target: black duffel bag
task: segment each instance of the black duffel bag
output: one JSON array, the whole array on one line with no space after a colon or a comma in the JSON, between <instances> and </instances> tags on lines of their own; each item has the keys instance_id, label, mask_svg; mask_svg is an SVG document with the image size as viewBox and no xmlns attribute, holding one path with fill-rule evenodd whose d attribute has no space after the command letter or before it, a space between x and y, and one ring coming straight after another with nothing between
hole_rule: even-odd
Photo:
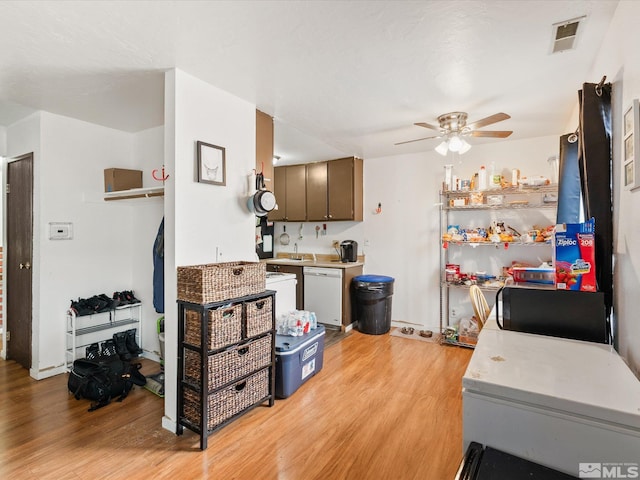
<instances>
[{"instance_id":1,"label":"black duffel bag","mask_svg":"<svg viewBox=\"0 0 640 480\"><path fill-rule=\"evenodd\" d=\"M146 384L146 379L139 371L141 365L120 360L118 356L112 356L95 360L83 359L75 359L68 380L68 390L78 399L86 399L94 401L88 411L92 411L107 405L114 399L119 402L125 399L134 384L141 385Z\"/></svg>"}]
</instances>

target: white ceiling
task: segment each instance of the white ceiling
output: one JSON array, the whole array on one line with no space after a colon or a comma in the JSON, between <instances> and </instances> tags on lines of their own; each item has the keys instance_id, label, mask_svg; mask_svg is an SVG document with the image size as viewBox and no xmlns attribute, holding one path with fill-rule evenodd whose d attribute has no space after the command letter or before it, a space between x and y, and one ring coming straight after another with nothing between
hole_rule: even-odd
<instances>
[{"instance_id":1,"label":"white ceiling","mask_svg":"<svg viewBox=\"0 0 640 480\"><path fill-rule=\"evenodd\" d=\"M439 140L429 140L397 146L393 143L431 135L431 131L412 125L416 122L436 123L437 115L456 110L468 112L470 122L503 111L513 118L484 129L513 130L512 139L562 134L577 102L577 92L583 82L598 82L601 78L586 78L618 2L597 0L405 1L4 1L0 2L0 39L0 124L7 126L36 108L131 132L163 124L163 71L176 67L251 102L276 119L276 153L289 162L316 160L351 154L365 158L431 150ZM552 24L585 15L575 50L551 55ZM472 138L471 144L505 140Z\"/></svg>"}]
</instances>

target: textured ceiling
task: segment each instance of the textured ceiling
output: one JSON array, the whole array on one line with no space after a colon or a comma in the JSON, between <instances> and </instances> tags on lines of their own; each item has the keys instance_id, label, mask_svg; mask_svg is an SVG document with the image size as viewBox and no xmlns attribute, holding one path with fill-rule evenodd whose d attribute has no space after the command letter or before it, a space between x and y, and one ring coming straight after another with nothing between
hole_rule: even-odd
<instances>
[{"instance_id":1,"label":"textured ceiling","mask_svg":"<svg viewBox=\"0 0 640 480\"><path fill-rule=\"evenodd\" d=\"M354 154L365 158L433 149L437 139L397 146L393 143L428 136L430 131L412 125L416 122L436 123L437 115L456 110L468 112L470 122L501 111L513 117L487 129L514 130L513 139L560 134L572 115L581 83L601 78L586 78L618 2L597 0L571 1L453 1L126 1L2 1L0 7L2 49L0 53L0 123L7 125L36 108L131 132L163 124L163 73L174 66L253 103L276 119L276 153L290 161L321 159L325 155ZM575 50L551 55L552 24L585 15ZM470 143L505 141L473 138Z\"/></svg>"}]
</instances>

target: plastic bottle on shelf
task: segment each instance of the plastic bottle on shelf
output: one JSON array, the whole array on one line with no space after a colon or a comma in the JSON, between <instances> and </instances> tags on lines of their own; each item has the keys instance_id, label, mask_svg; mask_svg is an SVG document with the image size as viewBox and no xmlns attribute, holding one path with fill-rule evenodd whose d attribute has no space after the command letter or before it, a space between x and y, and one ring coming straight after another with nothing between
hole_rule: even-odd
<instances>
[{"instance_id":1,"label":"plastic bottle on shelf","mask_svg":"<svg viewBox=\"0 0 640 480\"><path fill-rule=\"evenodd\" d=\"M492 189L497 189L501 187L501 176L497 171L495 166L495 162L491 162L491 169L489 183L489 188Z\"/></svg>"},{"instance_id":2,"label":"plastic bottle on shelf","mask_svg":"<svg viewBox=\"0 0 640 480\"><path fill-rule=\"evenodd\" d=\"M483 191L487 189L487 173L484 165L479 168L480 169L478 173L478 182L477 189L481 191Z\"/></svg>"}]
</instances>

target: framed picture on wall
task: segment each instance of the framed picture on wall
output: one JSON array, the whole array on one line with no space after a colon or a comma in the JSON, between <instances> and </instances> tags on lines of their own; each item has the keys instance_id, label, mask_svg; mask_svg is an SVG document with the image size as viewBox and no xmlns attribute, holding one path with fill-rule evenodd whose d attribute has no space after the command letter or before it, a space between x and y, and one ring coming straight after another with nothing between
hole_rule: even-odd
<instances>
[{"instance_id":1,"label":"framed picture on wall","mask_svg":"<svg viewBox=\"0 0 640 480\"><path fill-rule=\"evenodd\" d=\"M634 99L631 106L625 112L623 118L622 172L624 187L633 191L640 190L640 162L635 162L635 157L640 151L640 111L638 99Z\"/></svg>"},{"instance_id":2,"label":"framed picture on wall","mask_svg":"<svg viewBox=\"0 0 640 480\"><path fill-rule=\"evenodd\" d=\"M625 164L624 181L625 186L633 186L634 184L634 161L632 160Z\"/></svg>"},{"instance_id":3,"label":"framed picture on wall","mask_svg":"<svg viewBox=\"0 0 640 480\"><path fill-rule=\"evenodd\" d=\"M226 167L225 148L197 140L197 167L198 175L197 182L225 186L226 184Z\"/></svg>"}]
</instances>

